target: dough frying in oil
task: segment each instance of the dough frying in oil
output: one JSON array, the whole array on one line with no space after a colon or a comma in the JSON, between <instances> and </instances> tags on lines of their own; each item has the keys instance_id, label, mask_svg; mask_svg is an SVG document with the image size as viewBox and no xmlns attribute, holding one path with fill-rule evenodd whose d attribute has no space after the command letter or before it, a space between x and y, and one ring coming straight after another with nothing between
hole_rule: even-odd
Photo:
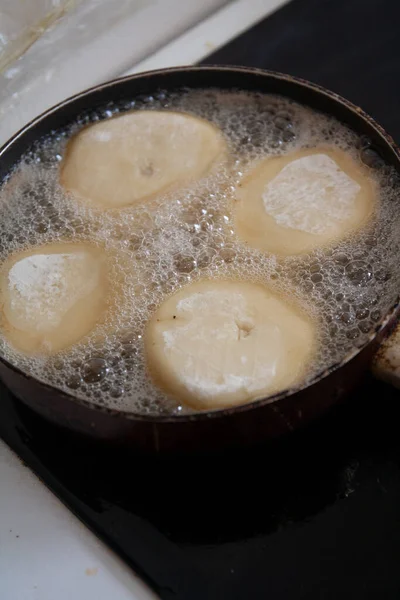
<instances>
[{"instance_id":1,"label":"dough frying in oil","mask_svg":"<svg viewBox=\"0 0 400 600\"><path fill-rule=\"evenodd\" d=\"M89 244L69 243L51 244L19 253L10 257L4 264L1 270L2 329L11 344L26 354L51 354L61 350L77 342L90 332L102 317L105 310L108 291L107 259L102 250Z\"/></svg>"},{"instance_id":2,"label":"dough frying in oil","mask_svg":"<svg viewBox=\"0 0 400 600\"><path fill-rule=\"evenodd\" d=\"M273 394L299 383L305 375L316 345L315 324L299 310L260 284L235 281L204 280L184 287L164 302L153 315L147 327L145 341L148 369L156 384L183 403L197 409L215 409L239 405L255 399Z\"/></svg>"},{"instance_id":3,"label":"dough frying in oil","mask_svg":"<svg viewBox=\"0 0 400 600\"><path fill-rule=\"evenodd\" d=\"M208 121L183 113L169 111L139 110L86 127L70 140L61 168L61 183L64 188L79 198L104 209L120 208L151 199L164 193L191 183L204 176L222 159L226 146L221 132Z\"/></svg>"},{"instance_id":4,"label":"dough frying in oil","mask_svg":"<svg viewBox=\"0 0 400 600\"><path fill-rule=\"evenodd\" d=\"M336 148L318 148L311 150L300 150L287 155L265 159L249 172L237 190L235 208L235 225L238 236L249 245L261 250L285 256L306 253L317 247L321 247L338 240L362 227L372 215L376 198L375 188L365 169L358 165L353 158L346 153Z\"/></svg>"}]
</instances>

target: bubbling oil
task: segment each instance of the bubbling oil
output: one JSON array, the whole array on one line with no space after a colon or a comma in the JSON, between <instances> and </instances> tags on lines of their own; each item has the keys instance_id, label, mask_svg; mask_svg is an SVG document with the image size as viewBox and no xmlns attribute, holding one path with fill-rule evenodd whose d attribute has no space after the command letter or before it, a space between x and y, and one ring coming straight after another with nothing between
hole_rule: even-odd
<instances>
[{"instance_id":1,"label":"bubbling oil","mask_svg":"<svg viewBox=\"0 0 400 600\"><path fill-rule=\"evenodd\" d=\"M397 260L400 250L399 179L394 169L387 167L366 138L361 138L334 119L281 97L256 93L184 90L171 94L161 91L155 95L120 104L111 103L103 108L82 116L65 131L55 133L36 145L9 174L1 189L0 259L3 263L12 253L54 242L87 242L100 246L112 254L121 296L116 310L79 343L53 356L27 356L14 349L0 332L0 354L22 370L49 384L85 400L109 407L142 414L183 414L190 411L156 388L147 374L143 340L146 323L163 300L186 284L201 279L235 279L263 283L296 301L318 324L318 351L308 369L307 379L340 361L363 345L396 299L400 282ZM115 210L99 210L65 193L59 183L60 164L69 138L85 125L134 109L180 111L209 120L220 129L227 143L229 158L202 180L159 197L156 201ZM246 246L236 237L232 212L234 193L248 168L259 160L325 144L340 149L366 168L377 186L378 199L374 216L363 230L325 248L319 248L306 255L281 258Z\"/></svg>"}]
</instances>

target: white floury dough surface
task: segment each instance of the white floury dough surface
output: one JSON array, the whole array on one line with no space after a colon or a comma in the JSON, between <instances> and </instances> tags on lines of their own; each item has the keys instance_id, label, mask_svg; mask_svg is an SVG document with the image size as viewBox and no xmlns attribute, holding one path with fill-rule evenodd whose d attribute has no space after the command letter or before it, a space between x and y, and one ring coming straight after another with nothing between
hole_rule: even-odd
<instances>
[{"instance_id":1,"label":"white floury dough surface","mask_svg":"<svg viewBox=\"0 0 400 600\"><path fill-rule=\"evenodd\" d=\"M206 175L213 165L221 159L225 149L225 144L221 133L209 122L183 113L160 111L142 111L134 112L92 125L84 129L70 140L61 171L61 182L65 189L80 198L104 208L120 208L142 201L151 199L156 196L194 181Z\"/></svg>"},{"instance_id":2,"label":"white floury dough surface","mask_svg":"<svg viewBox=\"0 0 400 600\"><path fill-rule=\"evenodd\" d=\"M160 386L194 408L201 409L219 408L232 406L283 390L299 382L305 374L316 343L315 325L299 311L261 285L243 282L225 281L201 281L185 287L164 302L152 317L146 332L146 350L149 369Z\"/></svg>"},{"instance_id":3,"label":"white floury dough surface","mask_svg":"<svg viewBox=\"0 0 400 600\"><path fill-rule=\"evenodd\" d=\"M341 239L364 225L372 215L376 196L373 183L367 172L356 163L351 156L338 149L320 147L310 150L304 149L278 157L268 158L262 161L249 171L237 190L236 224L237 234L250 246L282 255L300 254Z\"/></svg>"},{"instance_id":4,"label":"white floury dough surface","mask_svg":"<svg viewBox=\"0 0 400 600\"><path fill-rule=\"evenodd\" d=\"M52 244L15 255L6 262L1 271L1 299L3 307L2 318L4 330L12 345L27 353L50 353L58 351L77 341L90 331L101 318L106 305L108 290L106 261L102 252L89 244Z\"/></svg>"},{"instance_id":5,"label":"white floury dough surface","mask_svg":"<svg viewBox=\"0 0 400 600\"><path fill-rule=\"evenodd\" d=\"M327 233L337 225L350 219L355 209L356 197L360 190L360 185L341 170L332 158L325 154L315 154L296 159L284 166L280 173L266 185L262 198L266 212L276 220L277 224L285 228L296 229L312 234L323 235Z\"/></svg>"}]
</instances>

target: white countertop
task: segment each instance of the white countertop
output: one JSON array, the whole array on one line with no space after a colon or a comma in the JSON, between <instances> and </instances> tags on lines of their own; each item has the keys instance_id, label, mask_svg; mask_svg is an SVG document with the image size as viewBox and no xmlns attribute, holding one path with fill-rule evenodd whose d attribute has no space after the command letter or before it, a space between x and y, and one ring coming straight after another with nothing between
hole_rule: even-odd
<instances>
[{"instance_id":1,"label":"white countertop","mask_svg":"<svg viewBox=\"0 0 400 600\"><path fill-rule=\"evenodd\" d=\"M69 60L65 60L67 50L63 45L58 51L60 61L47 69L37 67L41 49L58 35L56 31L50 31L29 50L27 75L17 92L18 72L8 72L11 93L4 93L4 76L0 76L0 144L29 120L50 106L68 96L85 88L123 73L196 62L283 4L285 0L237 0L226 4L225 0L203 0L197 3L184 0L123 0L124 5L135 3L137 9L134 15L127 11L114 27L108 27L93 44L84 44L78 34L75 40L78 52L69 51ZM0 600L149 600L156 597L118 557L93 535L36 477L8 448L4 443L0 441ZM91 0L98 3L105 0Z\"/></svg>"}]
</instances>

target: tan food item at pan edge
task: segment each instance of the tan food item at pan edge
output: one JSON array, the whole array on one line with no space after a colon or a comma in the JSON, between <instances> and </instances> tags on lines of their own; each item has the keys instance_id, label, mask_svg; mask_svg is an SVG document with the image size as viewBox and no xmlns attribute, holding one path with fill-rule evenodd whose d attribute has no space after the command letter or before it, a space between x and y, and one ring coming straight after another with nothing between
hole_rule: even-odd
<instances>
[{"instance_id":1,"label":"tan food item at pan edge","mask_svg":"<svg viewBox=\"0 0 400 600\"><path fill-rule=\"evenodd\" d=\"M76 243L54 243L14 254L3 265L0 272L1 314L1 324L5 337L14 347L27 354L53 354L79 341L92 330L101 319L105 311L109 286L107 258L103 250L90 244Z\"/></svg>"},{"instance_id":2,"label":"tan food item at pan edge","mask_svg":"<svg viewBox=\"0 0 400 600\"><path fill-rule=\"evenodd\" d=\"M221 132L211 122L183 113L167 111L139 110L125 115L115 117L84 128L69 141L61 167L60 183L65 189L78 197L104 209L122 208L143 201L147 201L167 192L190 183L206 175L225 155L226 145Z\"/></svg>"},{"instance_id":3,"label":"tan food item at pan edge","mask_svg":"<svg viewBox=\"0 0 400 600\"><path fill-rule=\"evenodd\" d=\"M236 232L239 238L251 246L261 250L283 256L302 254L341 239L365 225L372 216L377 196L376 186L366 170L345 152L336 148L320 147L313 149L301 150L282 156L265 159L249 172L237 189L234 211Z\"/></svg>"},{"instance_id":4,"label":"tan food item at pan edge","mask_svg":"<svg viewBox=\"0 0 400 600\"><path fill-rule=\"evenodd\" d=\"M317 345L315 324L299 310L261 284L237 281L204 280L186 286L163 302L149 321L145 336L145 345L148 370L156 385L183 403L195 409L214 409L231 407L279 392L299 383L305 377Z\"/></svg>"}]
</instances>

